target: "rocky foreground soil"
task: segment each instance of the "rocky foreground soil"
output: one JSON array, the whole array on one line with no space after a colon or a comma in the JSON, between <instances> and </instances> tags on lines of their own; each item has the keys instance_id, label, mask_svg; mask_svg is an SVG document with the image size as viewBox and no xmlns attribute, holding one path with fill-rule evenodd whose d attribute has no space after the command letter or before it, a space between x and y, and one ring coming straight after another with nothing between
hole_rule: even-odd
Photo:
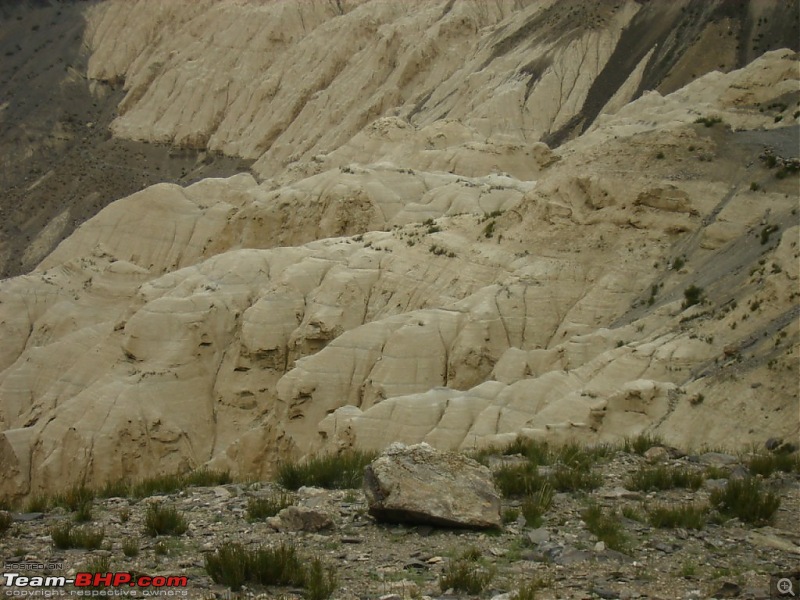
<instances>
[{"instance_id":1,"label":"rocky foreground soil","mask_svg":"<svg viewBox=\"0 0 800 600\"><path fill-rule=\"evenodd\" d=\"M233 483L214 487L191 487L177 493L135 500L126 498L94 499L90 523L79 527L103 528L105 536L99 550L56 550L51 536L53 528L75 520L75 515L60 507L41 513L11 513L13 522L0 540L0 552L7 565L21 561L63 564L63 573L104 569L151 575L186 575L189 583L185 598L297 598L307 594L300 588L247 586L235 593L213 581L205 569L205 557L226 542L237 542L249 547L293 544L303 557L317 557L336 572L336 588L331 597L344 599L429 597L434 598L468 597L513 598L524 584L539 599L643 598L664 599L736 598L767 599L779 573L795 578L800 552L800 474L795 460L793 470L753 476L748 456L709 452L688 455L658 446L643 455L620 449L599 460L591 469L602 476L601 486L593 490L554 494L552 504L537 527L526 526L524 517L515 516L520 500L503 499L504 525L501 530L475 531L378 523L369 515L363 491L303 487L290 494L293 505L304 508L301 519L251 520L247 507L255 500L283 493L274 482ZM701 529L654 528L646 517L655 506L707 505L711 492L739 479L752 477L780 498L780 506L768 525L749 525L737 520L708 519ZM631 490L631 474L658 466L702 475L704 482L697 490L675 489L653 492ZM172 506L185 516L188 527L183 535L151 537L145 533L146 512L155 503ZM443 579L459 561L470 565L475 573L490 573L482 591L472 594L448 587ZM611 538L590 533L585 511L590 504L600 506L621 529Z\"/></svg>"}]
</instances>

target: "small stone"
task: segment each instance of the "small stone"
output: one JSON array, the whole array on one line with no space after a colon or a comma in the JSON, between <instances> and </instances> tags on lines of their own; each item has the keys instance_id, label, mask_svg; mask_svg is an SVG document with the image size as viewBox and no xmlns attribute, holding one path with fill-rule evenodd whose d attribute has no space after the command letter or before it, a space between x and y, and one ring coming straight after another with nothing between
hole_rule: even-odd
<instances>
[{"instance_id":1,"label":"small stone","mask_svg":"<svg viewBox=\"0 0 800 600\"><path fill-rule=\"evenodd\" d=\"M647 461L652 464L662 462L669 459L669 453L666 448L659 446L654 446L645 451L644 456Z\"/></svg>"},{"instance_id":2,"label":"small stone","mask_svg":"<svg viewBox=\"0 0 800 600\"><path fill-rule=\"evenodd\" d=\"M725 488L728 482L728 479L706 479L703 484L705 488L711 491L716 490L721 490Z\"/></svg>"},{"instance_id":3,"label":"small stone","mask_svg":"<svg viewBox=\"0 0 800 600\"><path fill-rule=\"evenodd\" d=\"M216 497L220 499L227 499L232 497L233 495L229 490L222 486L219 486L212 489Z\"/></svg>"},{"instance_id":4,"label":"small stone","mask_svg":"<svg viewBox=\"0 0 800 600\"><path fill-rule=\"evenodd\" d=\"M433 556L426 561L427 564L438 564L444 561L444 559L440 556Z\"/></svg>"},{"instance_id":5,"label":"small stone","mask_svg":"<svg viewBox=\"0 0 800 600\"><path fill-rule=\"evenodd\" d=\"M603 541L599 541L595 544L594 549L594 551L598 553L602 552L606 549L606 545Z\"/></svg>"},{"instance_id":6,"label":"small stone","mask_svg":"<svg viewBox=\"0 0 800 600\"><path fill-rule=\"evenodd\" d=\"M334 525L331 519L326 513L310 508L298 506L289 506L280 511L275 517L268 518L266 522L268 526L278 531L299 531L314 532L332 529Z\"/></svg>"},{"instance_id":7,"label":"small stone","mask_svg":"<svg viewBox=\"0 0 800 600\"><path fill-rule=\"evenodd\" d=\"M507 592L505 593L504 593L493 596L491 600L510 600L511 598L511 593Z\"/></svg>"},{"instance_id":8,"label":"small stone","mask_svg":"<svg viewBox=\"0 0 800 600\"><path fill-rule=\"evenodd\" d=\"M606 588L597 586L593 586L590 588L590 592L604 599L609 600L617 599L619 597L618 593L613 590Z\"/></svg>"},{"instance_id":9,"label":"small stone","mask_svg":"<svg viewBox=\"0 0 800 600\"><path fill-rule=\"evenodd\" d=\"M737 465L731 470L729 479L735 480L739 480L744 479L750 476L748 469L741 465Z\"/></svg>"},{"instance_id":10,"label":"small stone","mask_svg":"<svg viewBox=\"0 0 800 600\"><path fill-rule=\"evenodd\" d=\"M715 597L720 598L731 598L738 597L741 592L741 587L737 584L733 582L725 581L721 586L714 594Z\"/></svg>"},{"instance_id":11,"label":"small stone","mask_svg":"<svg viewBox=\"0 0 800 600\"><path fill-rule=\"evenodd\" d=\"M15 522L25 522L42 519L44 517L44 513L38 512L33 512L29 513L16 513L12 514L12 520Z\"/></svg>"},{"instance_id":12,"label":"small stone","mask_svg":"<svg viewBox=\"0 0 800 600\"><path fill-rule=\"evenodd\" d=\"M629 490L623 487L618 486L611 489L605 490L600 493L603 498L614 499L631 499L635 500L641 498L641 494L637 492Z\"/></svg>"},{"instance_id":13,"label":"small stone","mask_svg":"<svg viewBox=\"0 0 800 600\"><path fill-rule=\"evenodd\" d=\"M567 566L592 559L592 553L588 552L588 551L571 548L563 552L560 556L556 557L554 561L555 563L563 566Z\"/></svg>"},{"instance_id":14,"label":"small stone","mask_svg":"<svg viewBox=\"0 0 800 600\"><path fill-rule=\"evenodd\" d=\"M674 550L673 544L669 544L662 542L655 541L652 545L653 548L662 552L666 554L671 554Z\"/></svg>"},{"instance_id":15,"label":"small stone","mask_svg":"<svg viewBox=\"0 0 800 600\"><path fill-rule=\"evenodd\" d=\"M731 465L740 462L737 457L732 455L714 452L708 452L699 456L699 462L704 465L715 466Z\"/></svg>"},{"instance_id":16,"label":"small stone","mask_svg":"<svg viewBox=\"0 0 800 600\"><path fill-rule=\"evenodd\" d=\"M537 545L541 543L546 542L550 539L550 533L544 528L537 528L527 532L526 535L528 539L531 544Z\"/></svg>"}]
</instances>

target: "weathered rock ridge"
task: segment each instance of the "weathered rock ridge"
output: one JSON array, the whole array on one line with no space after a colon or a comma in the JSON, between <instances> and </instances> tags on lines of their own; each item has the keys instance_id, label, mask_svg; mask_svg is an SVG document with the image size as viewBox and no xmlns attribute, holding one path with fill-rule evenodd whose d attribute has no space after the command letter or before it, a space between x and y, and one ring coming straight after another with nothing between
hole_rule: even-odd
<instances>
[{"instance_id":1,"label":"weathered rock ridge","mask_svg":"<svg viewBox=\"0 0 800 600\"><path fill-rule=\"evenodd\" d=\"M612 112L649 89L671 92L711 70L740 68L766 50L788 46L798 50L799 28L796 1L788 3L746 2L734 6L727 2L599 2L539 0L523 4L511 0L413 3L360 0L261 3L178 0L165 4L149 0L108 0L91 10L86 41L93 51L87 68L90 80L123 81L127 92L111 130L119 136L213 150L257 160L254 169L262 176L273 176L288 166L313 170L316 161L340 147L378 117L399 116L420 127L445 119L456 120L485 138L559 143L587 129L602 112ZM374 160L363 153L357 161Z\"/></svg>"},{"instance_id":2,"label":"weathered rock ridge","mask_svg":"<svg viewBox=\"0 0 800 600\"><path fill-rule=\"evenodd\" d=\"M415 12L397 2L286 3L210 2L131 3L109 1L90 9L91 79L123 79L128 94L112 127L117 136L206 147L255 159L260 181L248 173L181 186L161 183L115 202L81 225L29 274L0 282L0 494L23 495L79 481L94 486L113 479L206 466L266 476L279 458L357 446L380 449L394 440L460 450L524 435L597 441L654 430L675 443L737 445L798 434L798 258L797 175L758 157L768 145L780 156L798 155L798 58L793 50L770 51L738 71L710 73L666 95L653 90L635 99L652 63L644 61L596 114L582 113L596 79L642 11L656 9L629 2L604 7L588 29L546 29L586 6L535 2L522 9L511 3L432 3ZM543 44L553 51L526 100L524 79L513 85L503 78L533 56L546 54ZM545 84L568 66L577 80L549 117L546 98L564 82ZM360 50L329 43L346 25ZM385 77L399 97L378 94L369 77ZM321 66L339 60L338 75L320 88ZM593 48L584 69L571 56L581 48ZM563 135L564 143L552 150L539 138ZM677 71L667 69L666 89L682 83ZM247 41L253 52L228 51Z\"/></svg>"}]
</instances>

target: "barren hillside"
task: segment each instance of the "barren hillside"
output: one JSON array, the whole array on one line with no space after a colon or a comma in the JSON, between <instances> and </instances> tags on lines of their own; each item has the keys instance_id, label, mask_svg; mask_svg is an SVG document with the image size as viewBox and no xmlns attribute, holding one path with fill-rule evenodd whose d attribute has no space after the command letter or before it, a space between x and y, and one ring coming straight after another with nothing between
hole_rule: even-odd
<instances>
[{"instance_id":1,"label":"barren hillside","mask_svg":"<svg viewBox=\"0 0 800 600\"><path fill-rule=\"evenodd\" d=\"M69 129L57 118L46 126L65 131L61 147L47 131L21 136L32 113L15 100L0 107L6 163L3 239L6 273L24 273L0 282L0 462L5 468L0 494L18 497L80 481L90 485L207 465L243 475L269 476L278 459L352 447L380 448L393 440L467 449L523 435L594 442L654 431L677 445L737 447L800 434L798 240L798 9L796 2L418 2L370 1L305 2L108 0L101 2L7 9L11 24L70 17L80 39L75 68L49 92L54 105L74 97L92 98L102 116ZM45 100L20 73L37 71L42 55L22 61L2 85ZM71 166L92 165L108 154L114 161L65 193ZM144 165L148 176L129 180L115 174ZM107 182L102 201L92 195L94 176ZM2 43L11 44L16 30L4 23Z\"/></svg>"}]
</instances>

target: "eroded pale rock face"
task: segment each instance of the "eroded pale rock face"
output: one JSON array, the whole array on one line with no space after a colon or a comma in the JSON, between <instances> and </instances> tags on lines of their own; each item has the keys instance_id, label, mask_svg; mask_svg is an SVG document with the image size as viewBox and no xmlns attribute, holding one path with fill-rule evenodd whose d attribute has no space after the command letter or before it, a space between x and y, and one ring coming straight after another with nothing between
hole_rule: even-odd
<instances>
[{"instance_id":1,"label":"eroded pale rock face","mask_svg":"<svg viewBox=\"0 0 800 600\"><path fill-rule=\"evenodd\" d=\"M79 228L29 275L0 282L0 462L6 470L0 493L14 495L60 489L75 481L98 486L106 481L208 465L244 474L269 475L277 459L357 446L380 449L393 440L462 450L523 435L603 441L652 430L681 445L735 445L798 434L796 372L798 355L796 178L779 179L756 158L779 125L746 99L770 104L797 84L797 59L787 50L766 55L740 72L708 75L690 89L645 97L604 115L590 132L554 151L533 140L514 140L501 124L482 134L495 99L483 93L493 85L512 94L492 77L469 84L485 101L455 120L435 120L422 102L418 123L369 111L370 126L326 142L296 146L312 158L261 182L247 174L180 187L163 183L116 202ZM149 67L173 42L110 46L105 37L132 19L118 2L99 5L93 35L98 58L92 77L112 78L124 72L131 93L118 126L180 142L207 133L207 144L257 144L241 132L262 107L253 99L248 118L224 112L213 135L201 119L157 112L155 105L174 99L161 84L135 83L150 68L153 82L182 72L185 60L159 75ZM241 3L254 24L280 11L282 26L251 32L279 55L301 20L309 27L330 28L337 19L358 18L366 28L374 3L342 3L344 16L330 17L335 4L307 3L295 14L278 2L261 9ZM510 27L508 5L477 12L476 5L458 2L443 18ZM243 18L230 3L207 3L205 13L220 18L219 48ZM187 7L199 4L175 2L156 17L206 36ZM410 16L403 4L387 3L386 15L429 23L428 9ZM263 165L276 160L301 130L263 150ZM748 131L694 124L696 117L711 114ZM600 52L631 5L623 3L610 32L594 34ZM371 24L404 49L393 25ZM684 305L689 286L702 288L700 304ZM176 79L175 94L189 93L196 84ZM194 45L199 63L217 67ZM216 81L198 66L197 81ZM454 78L452 101L465 93ZM581 48L580 34L564 56ZM507 55L493 61L515 68ZM532 3L532 15L547 3Z\"/></svg>"},{"instance_id":2,"label":"eroded pale rock face","mask_svg":"<svg viewBox=\"0 0 800 600\"><path fill-rule=\"evenodd\" d=\"M127 93L112 128L116 136L207 149L257 160L254 170L263 176L274 176L288 169L309 173L327 159L366 163L381 155L413 169L444 169L467 175L484 174L492 167L520 175L527 152L514 151L515 159L491 157L497 143L512 147L540 141L563 142L588 128L599 114L614 114L647 89L670 93L708 71L743 66L750 47L763 44L761 37L796 45L796 35L789 30L761 31L761 22L780 23L782 7L751 6L738 18L713 5L706 11L687 10L680 4L643 3L625 0L612 4L536 0L529 3L432 0L414 4L369 0L282 2L272 3L177 0L166 5L156 0L108 0L89 10L86 43L92 52L87 75L92 80L123 81ZM722 100L730 104L760 102L759 75L740 83L747 93L730 91ZM717 103L707 83L688 90L693 107ZM758 28L739 26L739 19L758 20ZM654 91L647 101L659 105L664 98ZM379 118L399 118L407 125L388 124ZM408 135L416 138L414 144L398 143Z\"/></svg>"}]
</instances>

